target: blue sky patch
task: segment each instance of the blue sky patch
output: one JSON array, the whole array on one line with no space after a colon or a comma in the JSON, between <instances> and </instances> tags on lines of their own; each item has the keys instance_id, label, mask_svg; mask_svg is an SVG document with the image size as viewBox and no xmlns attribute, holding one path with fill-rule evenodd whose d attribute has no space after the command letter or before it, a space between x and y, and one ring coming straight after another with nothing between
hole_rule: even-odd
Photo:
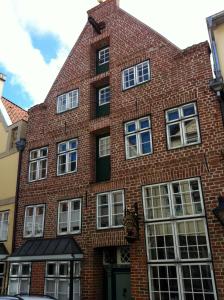
<instances>
[{"instance_id":1,"label":"blue sky patch","mask_svg":"<svg viewBox=\"0 0 224 300\"><path fill-rule=\"evenodd\" d=\"M49 63L52 58L56 58L57 56L57 54L60 48L60 42L56 35L50 34L52 33L47 33L41 34L36 31L32 30L29 30L29 34L32 42L33 47L39 50L41 53L46 63Z\"/></svg>"},{"instance_id":2,"label":"blue sky patch","mask_svg":"<svg viewBox=\"0 0 224 300\"><path fill-rule=\"evenodd\" d=\"M13 75L9 72L0 64L0 72L6 75L6 81L4 85L3 94L4 97L23 108L24 109L31 107L33 104L32 100L31 102L31 97L25 92L22 86L16 83L13 83L12 85L13 79L12 81Z\"/></svg>"}]
</instances>

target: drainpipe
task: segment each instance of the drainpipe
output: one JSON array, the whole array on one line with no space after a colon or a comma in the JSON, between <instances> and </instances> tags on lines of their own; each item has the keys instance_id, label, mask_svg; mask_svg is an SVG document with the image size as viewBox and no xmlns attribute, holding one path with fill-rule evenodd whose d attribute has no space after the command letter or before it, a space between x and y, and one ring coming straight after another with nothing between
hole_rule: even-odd
<instances>
[{"instance_id":1,"label":"drainpipe","mask_svg":"<svg viewBox=\"0 0 224 300\"><path fill-rule=\"evenodd\" d=\"M21 139L16 142L16 147L19 153L19 157L17 175L17 181L16 188L15 203L14 218L13 233L12 248L12 252L14 252L15 248L16 236L15 232L16 234L17 216L18 209L19 191L20 181L20 177L22 162L22 153L24 149L26 144L26 140L25 139Z\"/></svg>"}]
</instances>

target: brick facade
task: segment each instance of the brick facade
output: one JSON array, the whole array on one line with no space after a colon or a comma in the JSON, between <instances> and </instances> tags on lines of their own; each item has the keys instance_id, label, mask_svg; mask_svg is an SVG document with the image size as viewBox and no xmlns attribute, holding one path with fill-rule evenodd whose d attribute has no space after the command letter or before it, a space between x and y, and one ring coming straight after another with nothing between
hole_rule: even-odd
<instances>
[{"instance_id":1,"label":"brick facade","mask_svg":"<svg viewBox=\"0 0 224 300\"><path fill-rule=\"evenodd\" d=\"M88 22L85 27L54 83L44 103L30 109L27 133L27 144L23 156L23 160L17 217L16 240L16 248L24 244L23 232L25 207L30 204L46 203L44 238L57 238L57 213L59 200L78 198L82 198L82 226L81 233L73 236L85 254L82 263L81 284L83 300L104 299L102 286L103 278L102 247L127 245L123 229L96 230L96 197L98 193L116 190L124 190L126 207L138 202L140 231L139 240L130 245L131 293L134 300L149 300L149 291L142 193L142 186L200 176L203 194L214 266L215 277L219 299L224 299L224 286L223 282L224 258L223 248L224 242L223 229L212 213L212 209L217 206L217 197L224 187L223 127L219 104L214 93L209 88L208 83L212 76L209 46L206 42L181 50L150 28L119 8L116 0L108 0L87 12L98 22L104 21L106 25L101 34L97 34ZM196 101L199 117L201 144L171 150L167 150L165 111L170 108ZM151 117L153 154L126 160L125 155L124 122L149 115ZM95 182L95 137L109 131L111 139L111 180L99 183ZM57 177L57 143L72 138L78 138L78 161L77 172ZM121 90L121 74L123 69L139 63L149 59L151 70L151 81L125 91ZM28 183L29 151L48 145L48 172L47 179ZM94 118L95 87L109 81L111 89L110 115L99 118ZM60 114L56 113L57 96L79 87L79 107ZM109 44L110 50L110 69L106 72L95 76L95 50ZM45 263L32 263L31 293L44 293L44 273Z\"/></svg>"}]
</instances>

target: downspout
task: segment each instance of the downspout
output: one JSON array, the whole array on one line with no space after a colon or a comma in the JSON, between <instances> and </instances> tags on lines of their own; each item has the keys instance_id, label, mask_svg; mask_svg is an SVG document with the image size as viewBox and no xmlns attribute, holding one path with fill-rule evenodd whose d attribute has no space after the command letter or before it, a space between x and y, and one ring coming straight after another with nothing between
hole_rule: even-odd
<instances>
[{"instance_id":1,"label":"downspout","mask_svg":"<svg viewBox=\"0 0 224 300\"><path fill-rule=\"evenodd\" d=\"M19 157L17 175L17 179L16 190L15 201L14 218L13 231L12 248L12 252L15 250L16 234L17 217L18 207L19 193L20 181L20 177L22 162L22 153L24 149L26 144L26 140L24 139L20 139L20 140L16 142L16 147L19 153Z\"/></svg>"}]
</instances>

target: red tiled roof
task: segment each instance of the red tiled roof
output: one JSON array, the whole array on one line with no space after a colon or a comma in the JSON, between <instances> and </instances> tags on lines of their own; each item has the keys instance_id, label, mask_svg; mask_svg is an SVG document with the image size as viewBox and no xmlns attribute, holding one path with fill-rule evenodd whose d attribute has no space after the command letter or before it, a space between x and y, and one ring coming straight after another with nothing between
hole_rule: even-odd
<instances>
[{"instance_id":1,"label":"red tiled roof","mask_svg":"<svg viewBox=\"0 0 224 300\"><path fill-rule=\"evenodd\" d=\"M3 97L2 98L2 102L5 107L6 110L13 124L21 120L23 120L27 121L28 119L28 115L27 111L26 111L17 105L13 103L7 99Z\"/></svg>"}]
</instances>

